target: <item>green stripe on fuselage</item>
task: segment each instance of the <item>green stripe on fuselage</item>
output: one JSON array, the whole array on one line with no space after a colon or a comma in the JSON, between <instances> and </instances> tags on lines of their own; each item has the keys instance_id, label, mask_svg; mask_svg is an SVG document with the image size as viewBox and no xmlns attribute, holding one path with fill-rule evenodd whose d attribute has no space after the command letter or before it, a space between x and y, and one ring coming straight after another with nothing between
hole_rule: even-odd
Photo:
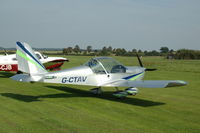
<instances>
[{"instance_id":1,"label":"green stripe on fuselage","mask_svg":"<svg viewBox=\"0 0 200 133\"><path fill-rule=\"evenodd\" d=\"M42 67L37 63L33 60L29 58L20 51L18 49L16 53L17 54L26 60L37 66L42 69L45 69Z\"/></svg>"},{"instance_id":2,"label":"green stripe on fuselage","mask_svg":"<svg viewBox=\"0 0 200 133\"><path fill-rule=\"evenodd\" d=\"M131 80L131 81L135 80L141 76L142 76L143 73L142 73L138 75L127 80Z\"/></svg>"}]
</instances>

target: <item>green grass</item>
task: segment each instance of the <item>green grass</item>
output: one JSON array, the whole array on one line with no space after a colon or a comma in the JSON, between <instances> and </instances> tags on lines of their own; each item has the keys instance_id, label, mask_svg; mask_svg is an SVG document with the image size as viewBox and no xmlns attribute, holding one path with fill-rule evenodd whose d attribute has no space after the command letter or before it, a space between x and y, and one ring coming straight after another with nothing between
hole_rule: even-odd
<instances>
[{"instance_id":1,"label":"green grass","mask_svg":"<svg viewBox=\"0 0 200 133\"><path fill-rule=\"evenodd\" d=\"M143 57L144 65L149 68L158 68L157 71L146 73L145 79L161 80L166 79L178 79L188 81L189 85L182 87L147 89L141 87L137 96L129 96L125 99L117 99L112 96L113 88L103 88L104 92L101 96L94 97L88 90L92 87L84 86L79 86L55 84L33 83L22 83L14 81L8 78L14 74L1 71L0 76L0 133L13 133L17 132L24 133L50 132L67 133L145 133L200 133L200 127L200 61L198 60L167 60L160 57ZM68 68L85 63L85 62L92 57L76 56L67 56L70 60L70 62L65 64L62 69ZM135 57L114 57L124 64L129 66L134 65L139 65Z\"/></svg>"}]
</instances>

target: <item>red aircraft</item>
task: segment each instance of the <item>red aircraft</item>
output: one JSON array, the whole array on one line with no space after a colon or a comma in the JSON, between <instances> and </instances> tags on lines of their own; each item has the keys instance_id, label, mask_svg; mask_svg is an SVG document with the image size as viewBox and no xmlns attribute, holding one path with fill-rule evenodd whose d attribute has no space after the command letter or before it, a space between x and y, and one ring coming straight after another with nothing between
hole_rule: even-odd
<instances>
[{"instance_id":1,"label":"red aircraft","mask_svg":"<svg viewBox=\"0 0 200 133\"><path fill-rule=\"evenodd\" d=\"M49 57L40 53L40 52L35 51L35 53L38 58L48 70L60 70L60 68L64 63L66 60L67 62L70 61L66 58L60 57ZM0 71L13 71L18 72L18 63L16 58L16 54L14 54L8 55L6 52L5 55L0 55Z\"/></svg>"}]
</instances>

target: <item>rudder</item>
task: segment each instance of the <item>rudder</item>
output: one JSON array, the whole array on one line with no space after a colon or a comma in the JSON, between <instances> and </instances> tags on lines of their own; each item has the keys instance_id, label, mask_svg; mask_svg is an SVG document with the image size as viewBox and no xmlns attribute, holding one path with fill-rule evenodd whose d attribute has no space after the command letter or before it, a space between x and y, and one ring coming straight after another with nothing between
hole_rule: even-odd
<instances>
[{"instance_id":1,"label":"rudder","mask_svg":"<svg viewBox=\"0 0 200 133\"><path fill-rule=\"evenodd\" d=\"M32 49L28 44L23 42L24 43L20 42L16 42L16 46L17 50L16 53L16 57L18 61L18 70L22 71L23 72L31 74L29 75L42 74L47 73L46 69L45 68L39 60Z\"/></svg>"}]
</instances>

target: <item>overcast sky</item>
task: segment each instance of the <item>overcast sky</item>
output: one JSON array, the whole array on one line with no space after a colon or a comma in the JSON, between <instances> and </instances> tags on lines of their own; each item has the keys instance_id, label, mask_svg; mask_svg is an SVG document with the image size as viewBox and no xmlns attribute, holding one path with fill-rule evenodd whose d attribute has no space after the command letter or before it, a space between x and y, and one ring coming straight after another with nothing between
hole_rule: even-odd
<instances>
[{"instance_id":1,"label":"overcast sky","mask_svg":"<svg viewBox=\"0 0 200 133\"><path fill-rule=\"evenodd\" d=\"M76 43L82 48L86 48L87 45L90 45L94 48L100 48L111 45L113 47L118 48L125 48L128 50L135 48L145 50L157 50L162 46L166 46L173 49L187 48L192 49L200 49L200 0L0 0L0 46L8 48L9 47L15 47L15 42L20 41L29 43L32 47L45 48L43 47L57 48L61 48L70 46L74 47Z\"/></svg>"}]
</instances>

